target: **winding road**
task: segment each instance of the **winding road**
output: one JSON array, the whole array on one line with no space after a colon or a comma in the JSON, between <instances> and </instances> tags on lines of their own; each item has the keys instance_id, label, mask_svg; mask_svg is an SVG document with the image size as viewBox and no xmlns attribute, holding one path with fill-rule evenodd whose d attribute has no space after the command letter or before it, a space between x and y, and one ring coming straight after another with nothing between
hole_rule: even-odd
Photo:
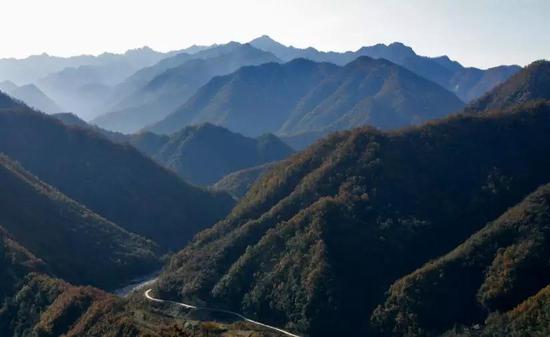
<instances>
[{"instance_id":1,"label":"winding road","mask_svg":"<svg viewBox=\"0 0 550 337\"><path fill-rule=\"evenodd\" d=\"M289 332L282 329L259 322L248 318L238 313L227 310L214 308L196 306L179 302L167 300L158 299L151 296L152 289L148 289L144 294L144 295L148 300L159 303L167 303L183 307L188 309L197 310L203 310L207 311L223 313L232 315L237 317L247 322L266 328L273 330L288 336L295 337L300 337L300 336Z\"/></svg>"}]
</instances>

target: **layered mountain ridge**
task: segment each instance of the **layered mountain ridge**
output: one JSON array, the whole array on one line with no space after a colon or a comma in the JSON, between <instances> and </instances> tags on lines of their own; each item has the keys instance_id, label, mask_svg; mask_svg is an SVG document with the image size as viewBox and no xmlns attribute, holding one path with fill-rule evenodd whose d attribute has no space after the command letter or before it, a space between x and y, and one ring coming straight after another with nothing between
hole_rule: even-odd
<instances>
[{"instance_id":1,"label":"layered mountain ridge","mask_svg":"<svg viewBox=\"0 0 550 337\"><path fill-rule=\"evenodd\" d=\"M362 57L342 67L327 63L317 63L303 59L298 59L285 64L270 63L258 66L245 67L230 75L216 78L200 89L187 103L160 122L147 129L159 133L171 133L186 125L198 124L206 122L216 124L249 136L255 136L268 132L279 134L297 134L305 132L341 130L367 124L385 129L403 127L446 115L462 108L463 104L456 96L444 89L391 62Z\"/></svg>"}]
</instances>

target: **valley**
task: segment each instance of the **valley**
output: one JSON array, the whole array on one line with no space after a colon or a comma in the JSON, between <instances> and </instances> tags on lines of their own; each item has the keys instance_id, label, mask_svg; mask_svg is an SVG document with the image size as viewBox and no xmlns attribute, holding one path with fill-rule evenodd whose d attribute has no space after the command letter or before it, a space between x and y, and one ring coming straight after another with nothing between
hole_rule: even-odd
<instances>
[{"instance_id":1,"label":"valley","mask_svg":"<svg viewBox=\"0 0 550 337\"><path fill-rule=\"evenodd\" d=\"M525 23L512 35L504 18L484 27L486 18L531 15L535 22L545 8L535 0L520 10L510 4L485 4L491 13L468 0L469 5L429 1L401 5L354 1L311 3L300 3L214 4L207 0L209 15L199 15L195 1L183 6L162 1L162 17L156 6L133 3L123 14L114 2L100 12L94 5L63 19L63 29L52 35L9 34L35 45L91 50L101 39L113 52L41 54L15 58L0 51L0 337L550 337L550 60L550 50L534 40L550 30ZM257 32L272 25L283 42ZM424 19L427 31L418 23L403 27L400 21ZM155 47L126 48L137 41L150 41ZM94 31L70 37L83 26L94 27ZM101 19L107 35L90 22ZM287 21L274 24L275 13ZM346 11L347 21L335 14ZM194 23L181 31L174 28Z\"/></svg>"}]
</instances>

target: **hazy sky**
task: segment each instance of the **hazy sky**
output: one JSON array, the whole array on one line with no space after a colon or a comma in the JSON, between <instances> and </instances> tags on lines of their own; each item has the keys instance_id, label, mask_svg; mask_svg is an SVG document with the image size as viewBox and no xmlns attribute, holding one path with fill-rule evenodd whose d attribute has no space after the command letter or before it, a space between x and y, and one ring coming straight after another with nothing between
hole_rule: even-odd
<instances>
[{"instance_id":1,"label":"hazy sky","mask_svg":"<svg viewBox=\"0 0 550 337\"><path fill-rule=\"evenodd\" d=\"M21 57L44 52L54 55L98 54L104 51L120 52L145 45L164 51L183 48L192 44L222 43L232 40L244 42L265 33L284 43L301 47L312 46L322 50L354 50L364 45L400 41L411 46L420 54L432 56L446 54L466 65L485 67L501 64L519 63L523 65L537 59L550 58L550 0L93 0L0 0L0 31L2 35L0 57Z\"/></svg>"}]
</instances>

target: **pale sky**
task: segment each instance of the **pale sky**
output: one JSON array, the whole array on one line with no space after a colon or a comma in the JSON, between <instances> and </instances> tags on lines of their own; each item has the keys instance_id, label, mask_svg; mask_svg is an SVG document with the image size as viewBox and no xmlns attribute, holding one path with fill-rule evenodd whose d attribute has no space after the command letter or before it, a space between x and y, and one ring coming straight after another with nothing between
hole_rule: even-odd
<instances>
[{"instance_id":1,"label":"pale sky","mask_svg":"<svg viewBox=\"0 0 550 337\"><path fill-rule=\"evenodd\" d=\"M303 47L312 46L322 50L357 50L360 46L399 41L411 46L420 54L430 56L446 54L467 66L487 67L502 64L517 64L524 65L541 58L550 59L550 0L232 0L24 0L0 0L0 57L23 57L44 52L54 55L65 56L84 54L98 54L105 51L119 52L146 45L161 51L181 49L192 44L224 43L232 40L246 42L265 33L282 43Z\"/></svg>"}]
</instances>

